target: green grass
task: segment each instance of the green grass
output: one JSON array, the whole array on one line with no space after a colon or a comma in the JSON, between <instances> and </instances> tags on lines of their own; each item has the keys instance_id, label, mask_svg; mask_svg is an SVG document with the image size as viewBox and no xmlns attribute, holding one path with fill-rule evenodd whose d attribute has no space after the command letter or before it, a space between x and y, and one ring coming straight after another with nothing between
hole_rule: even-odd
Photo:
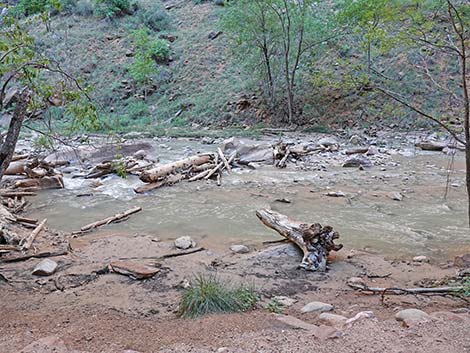
<instances>
[{"instance_id":1,"label":"green grass","mask_svg":"<svg viewBox=\"0 0 470 353\"><path fill-rule=\"evenodd\" d=\"M228 286L212 275L198 275L194 280L191 287L186 290L181 300L179 308L179 314L181 317L194 318L208 314L215 313L223 313L242 312L252 309L259 299L258 295L253 288L245 286L241 286L234 288Z\"/></svg>"}]
</instances>

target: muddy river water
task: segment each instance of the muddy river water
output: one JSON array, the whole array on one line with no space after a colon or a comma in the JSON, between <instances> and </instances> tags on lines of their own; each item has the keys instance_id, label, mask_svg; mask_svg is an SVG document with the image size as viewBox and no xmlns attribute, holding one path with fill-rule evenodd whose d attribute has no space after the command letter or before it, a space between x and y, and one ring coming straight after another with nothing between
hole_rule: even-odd
<instances>
[{"instance_id":1,"label":"muddy river water","mask_svg":"<svg viewBox=\"0 0 470 353\"><path fill-rule=\"evenodd\" d=\"M390 155L388 165L360 170L356 168L344 168L333 163L324 170L305 171L291 166L283 170L270 166L260 166L256 169L236 169L229 175L224 175L220 188L213 182L182 183L157 190L145 195L136 195L132 188L142 183L133 175L125 179L114 176L105 178L100 187L93 181L64 175L66 189L41 192L35 199L28 215L38 218L47 218L49 226L62 231L74 231L84 225L136 206L141 206L143 210L124 222L107 226L87 236L92 239L111 232L133 236L145 235L165 240L188 234L204 246L226 248L232 244L260 245L264 241L280 239L275 233L262 225L254 214L257 209L269 207L297 219L331 225L340 232L342 242L350 248L370 248L389 256L402 257L425 254L441 261L459 253L470 250L470 232L467 225L464 180L463 154L456 155L448 184L448 172L450 157L444 154L408 150ZM199 145L195 142L178 141L155 148L161 161L174 160L191 150L214 150L215 146ZM338 191L345 193L347 197L329 197L324 193ZM390 195L397 192L405 196L401 201L393 200ZM449 190L445 199L446 183Z\"/></svg>"}]
</instances>

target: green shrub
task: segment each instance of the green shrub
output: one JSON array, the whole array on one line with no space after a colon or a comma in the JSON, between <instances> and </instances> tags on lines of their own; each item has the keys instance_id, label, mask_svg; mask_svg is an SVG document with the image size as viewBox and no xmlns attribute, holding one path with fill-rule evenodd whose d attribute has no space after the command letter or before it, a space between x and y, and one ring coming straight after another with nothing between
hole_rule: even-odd
<instances>
[{"instance_id":1,"label":"green shrub","mask_svg":"<svg viewBox=\"0 0 470 353\"><path fill-rule=\"evenodd\" d=\"M150 8L143 8L139 10L138 15L141 24L156 32L162 31L170 27L171 20L167 13L163 9L158 6Z\"/></svg>"},{"instance_id":2,"label":"green shrub","mask_svg":"<svg viewBox=\"0 0 470 353\"><path fill-rule=\"evenodd\" d=\"M62 6L61 0L20 0L14 8L13 13L17 16L28 16L49 11L59 10Z\"/></svg>"},{"instance_id":3,"label":"green shrub","mask_svg":"<svg viewBox=\"0 0 470 353\"><path fill-rule=\"evenodd\" d=\"M154 59L160 62L165 62L169 60L171 52L169 42L163 39L158 39L154 41L153 42L149 50L152 57Z\"/></svg>"},{"instance_id":4,"label":"green shrub","mask_svg":"<svg viewBox=\"0 0 470 353\"><path fill-rule=\"evenodd\" d=\"M71 12L76 15L81 16L92 16L95 10L93 3L89 0L83 0L75 1L69 0L74 4L70 7L66 6L65 9Z\"/></svg>"},{"instance_id":5,"label":"green shrub","mask_svg":"<svg viewBox=\"0 0 470 353\"><path fill-rule=\"evenodd\" d=\"M281 314L284 312L284 306L279 302L277 298L273 298L266 306L266 309L272 313Z\"/></svg>"},{"instance_id":6,"label":"green shrub","mask_svg":"<svg viewBox=\"0 0 470 353\"><path fill-rule=\"evenodd\" d=\"M126 14L132 14L137 7L137 3L133 2L130 0L96 0L96 11L98 15L103 16L108 18L112 18L122 16Z\"/></svg>"},{"instance_id":7,"label":"green shrub","mask_svg":"<svg viewBox=\"0 0 470 353\"><path fill-rule=\"evenodd\" d=\"M134 120L150 115L150 111L148 105L143 101L133 101L133 102L129 104L127 109L128 111L129 117Z\"/></svg>"},{"instance_id":8,"label":"green shrub","mask_svg":"<svg viewBox=\"0 0 470 353\"><path fill-rule=\"evenodd\" d=\"M179 316L193 318L211 313L223 313L247 311L252 308L258 302L259 298L254 289L243 286L233 289L228 287L213 276L198 275L195 279L192 285L183 295L179 308Z\"/></svg>"}]
</instances>

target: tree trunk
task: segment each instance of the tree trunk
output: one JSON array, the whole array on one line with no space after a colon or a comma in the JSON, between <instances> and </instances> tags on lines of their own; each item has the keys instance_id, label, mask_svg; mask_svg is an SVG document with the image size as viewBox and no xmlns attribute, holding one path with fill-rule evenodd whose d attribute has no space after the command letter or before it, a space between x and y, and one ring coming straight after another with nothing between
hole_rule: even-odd
<instances>
[{"instance_id":1,"label":"tree trunk","mask_svg":"<svg viewBox=\"0 0 470 353\"><path fill-rule=\"evenodd\" d=\"M20 95L12 118L10 122L8 131L5 140L0 148L0 181L4 174L10 163L12 157L14 153L17 142L22 125L27 113L27 108L31 98L31 94L28 90L24 90Z\"/></svg>"},{"instance_id":2,"label":"tree trunk","mask_svg":"<svg viewBox=\"0 0 470 353\"><path fill-rule=\"evenodd\" d=\"M276 231L281 235L297 245L303 251L303 258L300 267L311 271L326 271L327 258L330 251L337 251L341 249L342 245L335 244L334 240L339 238L339 234L329 226L322 227L319 223L312 224L299 222L291 219L286 216L267 209L263 209L256 212L257 217L268 227Z\"/></svg>"}]
</instances>

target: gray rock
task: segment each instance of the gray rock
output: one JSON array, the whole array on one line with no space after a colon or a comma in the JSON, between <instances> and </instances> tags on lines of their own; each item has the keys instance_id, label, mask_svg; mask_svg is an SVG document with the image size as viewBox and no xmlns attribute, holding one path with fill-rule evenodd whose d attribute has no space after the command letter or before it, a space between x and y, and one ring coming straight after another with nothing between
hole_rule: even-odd
<instances>
[{"instance_id":1,"label":"gray rock","mask_svg":"<svg viewBox=\"0 0 470 353\"><path fill-rule=\"evenodd\" d=\"M402 201L404 197L400 192L392 192L388 194L388 197L393 200L396 201Z\"/></svg>"},{"instance_id":2,"label":"gray rock","mask_svg":"<svg viewBox=\"0 0 470 353\"><path fill-rule=\"evenodd\" d=\"M417 309L406 309L400 311L395 315L395 319L398 321L402 322L405 326L410 326L422 323L431 321L432 317L425 312L421 310Z\"/></svg>"},{"instance_id":3,"label":"gray rock","mask_svg":"<svg viewBox=\"0 0 470 353\"><path fill-rule=\"evenodd\" d=\"M326 323L327 325L335 327L341 327L345 324L348 319L345 317L341 315L333 314L324 312L319 315L319 320L320 320Z\"/></svg>"},{"instance_id":4,"label":"gray rock","mask_svg":"<svg viewBox=\"0 0 470 353\"><path fill-rule=\"evenodd\" d=\"M446 146L446 144L441 142L433 141L427 140L429 141L422 141L415 145L423 150L430 151L442 151Z\"/></svg>"},{"instance_id":5,"label":"gray rock","mask_svg":"<svg viewBox=\"0 0 470 353\"><path fill-rule=\"evenodd\" d=\"M175 247L179 249L188 249L196 246L196 243L191 237L187 236L183 236L181 237L176 239L174 243Z\"/></svg>"},{"instance_id":6,"label":"gray rock","mask_svg":"<svg viewBox=\"0 0 470 353\"><path fill-rule=\"evenodd\" d=\"M463 268L470 268L470 253L465 253L467 254L458 255L454 257L454 264L456 267Z\"/></svg>"},{"instance_id":7,"label":"gray rock","mask_svg":"<svg viewBox=\"0 0 470 353\"><path fill-rule=\"evenodd\" d=\"M379 152L376 146L370 146L367 151L366 154L368 156L377 155Z\"/></svg>"},{"instance_id":8,"label":"gray rock","mask_svg":"<svg viewBox=\"0 0 470 353\"><path fill-rule=\"evenodd\" d=\"M422 263L429 262L429 260L426 256L422 255L418 256L413 257L413 262L417 262Z\"/></svg>"},{"instance_id":9,"label":"gray rock","mask_svg":"<svg viewBox=\"0 0 470 353\"><path fill-rule=\"evenodd\" d=\"M354 145L358 145L362 143L362 139L361 137L357 135L354 135L350 137L349 142L350 144Z\"/></svg>"},{"instance_id":10,"label":"gray rock","mask_svg":"<svg viewBox=\"0 0 470 353\"><path fill-rule=\"evenodd\" d=\"M134 159L135 158L141 160L145 158L147 154L148 153L144 150L139 150L137 151L133 154Z\"/></svg>"},{"instance_id":11,"label":"gray rock","mask_svg":"<svg viewBox=\"0 0 470 353\"><path fill-rule=\"evenodd\" d=\"M231 251L235 253L244 254L249 252L250 251L248 247L244 245L240 244L238 245L232 245L230 248Z\"/></svg>"},{"instance_id":12,"label":"gray rock","mask_svg":"<svg viewBox=\"0 0 470 353\"><path fill-rule=\"evenodd\" d=\"M57 269L58 265L55 261L48 259L44 259L44 260L37 264L32 273L33 275L42 276L48 276L54 274Z\"/></svg>"},{"instance_id":13,"label":"gray rock","mask_svg":"<svg viewBox=\"0 0 470 353\"><path fill-rule=\"evenodd\" d=\"M59 150L48 155L44 160L47 163L52 163L50 164L61 162L75 162L80 160L81 156L79 150L69 146L63 146L63 147L59 149Z\"/></svg>"},{"instance_id":14,"label":"gray rock","mask_svg":"<svg viewBox=\"0 0 470 353\"><path fill-rule=\"evenodd\" d=\"M237 152L239 159L240 163L244 164L248 164L254 162L274 163L274 151L271 145L267 144L255 144L242 140L238 138L233 137L223 141L220 147L226 156L230 156L232 153Z\"/></svg>"},{"instance_id":15,"label":"gray rock","mask_svg":"<svg viewBox=\"0 0 470 353\"><path fill-rule=\"evenodd\" d=\"M359 286L363 287L366 286L366 283L362 278L358 277L351 277L347 280L347 284L353 286Z\"/></svg>"},{"instance_id":16,"label":"gray rock","mask_svg":"<svg viewBox=\"0 0 470 353\"><path fill-rule=\"evenodd\" d=\"M333 305L325 303L315 301L309 303L304 306L301 310L302 313L319 312L323 312L332 311L333 309Z\"/></svg>"},{"instance_id":17,"label":"gray rock","mask_svg":"<svg viewBox=\"0 0 470 353\"><path fill-rule=\"evenodd\" d=\"M296 318L292 316L284 315L277 315L277 320L285 324L291 328L295 329L299 329L309 331L313 331L317 332L318 326L311 324Z\"/></svg>"},{"instance_id":18,"label":"gray rock","mask_svg":"<svg viewBox=\"0 0 470 353\"><path fill-rule=\"evenodd\" d=\"M354 155L349 158L344 162L343 167L364 167L368 168L373 166L372 161L365 156L361 155Z\"/></svg>"},{"instance_id":19,"label":"gray rock","mask_svg":"<svg viewBox=\"0 0 470 353\"><path fill-rule=\"evenodd\" d=\"M356 322L366 319L374 319L376 318L374 313L371 311L362 311L357 314L352 318L348 319L345 323L347 324L345 325L352 325Z\"/></svg>"},{"instance_id":20,"label":"gray rock","mask_svg":"<svg viewBox=\"0 0 470 353\"><path fill-rule=\"evenodd\" d=\"M317 144L325 147L336 146L334 145L338 146L339 144L338 140L333 136L322 137L317 143L319 143Z\"/></svg>"}]
</instances>

